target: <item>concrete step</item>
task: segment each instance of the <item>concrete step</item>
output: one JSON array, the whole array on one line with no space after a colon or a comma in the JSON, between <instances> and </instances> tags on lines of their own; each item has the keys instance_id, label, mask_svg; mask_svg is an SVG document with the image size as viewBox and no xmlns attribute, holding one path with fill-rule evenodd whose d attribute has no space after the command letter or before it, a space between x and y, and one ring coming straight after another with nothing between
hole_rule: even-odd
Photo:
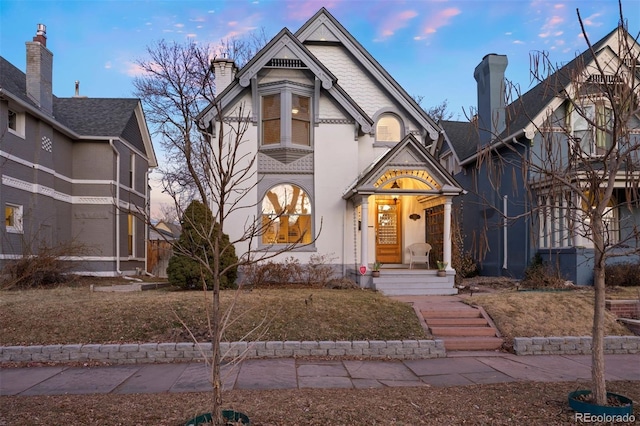
<instances>
[{"instance_id":1,"label":"concrete step","mask_svg":"<svg viewBox=\"0 0 640 426\"><path fill-rule=\"evenodd\" d=\"M466 308L462 308L442 309L430 309L422 310L421 312L424 318L428 320L430 318L482 318L480 311L474 308Z\"/></svg>"},{"instance_id":2,"label":"concrete step","mask_svg":"<svg viewBox=\"0 0 640 426\"><path fill-rule=\"evenodd\" d=\"M503 339L496 337L445 337L441 339L444 341L445 348L447 351L452 350L468 351L479 350L493 350L500 349L503 343Z\"/></svg>"},{"instance_id":3,"label":"concrete step","mask_svg":"<svg viewBox=\"0 0 640 426\"><path fill-rule=\"evenodd\" d=\"M494 337L496 336L495 330L487 325L483 327L437 327L430 327L431 334L435 337L438 338L449 336L464 337L491 336Z\"/></svg>"},{"instance_id":4,"label":"concrete step","mask_svg":"<svg viewBox=\"0 0 640 426\"><path fill-rule=\"evenodd\" d=\"M456 326L463 327L486 326L488 322L483 318L479 317L477 318L429 318L428 323L429 326Z\"/></svg>"}]
</instances>

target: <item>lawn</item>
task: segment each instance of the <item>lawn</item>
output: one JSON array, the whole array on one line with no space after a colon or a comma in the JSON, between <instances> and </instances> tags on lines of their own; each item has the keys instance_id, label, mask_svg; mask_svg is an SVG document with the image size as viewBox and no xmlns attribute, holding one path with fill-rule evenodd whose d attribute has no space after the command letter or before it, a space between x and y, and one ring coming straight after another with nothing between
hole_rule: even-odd
<instances>
[{"instance_id":1,"label":"lawn","mask_svg":"<svg viewBox=\"0 0 640 426\"><path fill-rule=\"evenodd\" d=\"M90 292L86 286L0 292L0 345L35 345L79 343L183 342L191 340L183 322L200 342L208 340L205 306L210 304L211 292L158 290L126 293ZM249 292L223 291L221 296L223 308L234 304L232 319L224 337L225 341L237 341L249 334L248 340L388 340L429 338L410 306L367 290L289 289L257 289Z\"/></svg>"},{"instance_id":2,"label":"lawn","mask_svg":"<svg viewBox=\"0 0 640 426\"><path fill-rule=\"evenodd\" d=\"M486 294L476 294L466 299L469 304L482 306L491 317L503 336L507 338L522 337L581 336L591 335L593 316L593 291L589 289L560 292L508 291ZM627 328L617 322L615 316L607 311L605 315L606 335L628 335L632 334ZM630 287L628 293L633 293Z\"/></svg>"}]
</instances>

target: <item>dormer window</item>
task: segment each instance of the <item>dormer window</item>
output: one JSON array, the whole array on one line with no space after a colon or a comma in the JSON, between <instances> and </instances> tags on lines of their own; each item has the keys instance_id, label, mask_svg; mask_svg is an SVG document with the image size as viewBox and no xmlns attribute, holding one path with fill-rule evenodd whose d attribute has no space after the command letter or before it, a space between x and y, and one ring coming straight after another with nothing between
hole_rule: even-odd
<instances>
[{"instance_id":1,"label":"dormer window","mask_svg":"<svg viewBox=\"0 0 640 426\"><path fill-rule=\"evenodd\" d=\"M613 137L612 133L613 125L613 113L612 109L601 103L596 104L584 105L580 109L574 108L571 112L571 121L572 135L579 143L580 148L583 154L587 156L603 156L613 146Z\"/></svg>"},{"instance_id":2,"label":"dormer window","mask_svg":"<svg viewBox=\"0 0 640 426\"><path fill-rule=\"evenodd\" d=\"M312 143L311 122L311 90L288 83L284 83L271 86L261 92L261 145L265 147L311 147Z\"/></svg>"},{"instance_id":3,"label":"dormer window","mask_svg":"<svg viewBox=\"0 0 640 426\"><path fill-rule=\"evenodd\" d=\"M378 143L399 143L403 136L403 128L402 123L396 115L387 113L380 116L376 122L375 133L375 141Z\"/></svg>"}]
</instances>

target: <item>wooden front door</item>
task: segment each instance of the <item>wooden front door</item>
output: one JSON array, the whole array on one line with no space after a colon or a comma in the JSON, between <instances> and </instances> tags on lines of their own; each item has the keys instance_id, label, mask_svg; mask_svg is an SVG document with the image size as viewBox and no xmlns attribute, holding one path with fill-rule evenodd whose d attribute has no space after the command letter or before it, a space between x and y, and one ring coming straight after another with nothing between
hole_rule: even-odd
<instances>
[{"instance_id":1,"label":"wooden front door","mask_svg":"<svg viewBox=\"0 0 640 426\"><path fill-rule=\"evenodd\" d=\"M401 207L400 200L395 201L390 199L380 199L376 201L376 260L384 264L395 264L402 263L401 218Z\"/></svg>"}]
</instances>

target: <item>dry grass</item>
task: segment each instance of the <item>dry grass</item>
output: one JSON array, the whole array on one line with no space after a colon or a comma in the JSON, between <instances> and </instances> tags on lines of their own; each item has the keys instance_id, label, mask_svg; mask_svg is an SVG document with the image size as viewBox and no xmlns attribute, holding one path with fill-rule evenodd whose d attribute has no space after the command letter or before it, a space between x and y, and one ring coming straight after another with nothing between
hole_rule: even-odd
<instances>
[{"instance_id":1,"label":"dry grass","mask_svg":"<svg viewBox=\"0 0 640 426\"><path fill-rule=\"evenodd\" d=\"M199 340L208 340L205 307L212 293L155 290L142 292L120 293L90 292L86 286L20 291L4 291L0 293L0 345L22 345L84 343L180 342L191 340L177 317L184 321ZM427 337L410 305L391 300L377 293L362 290L286 289L269 289L239 292L234 314L234 320L223 339L229 341L237 341L266 320L269 327L258 340L310 340L423 339ZM222 306L229 306L237 292L222 291Z\"/></svg>"},{"instance_id":2,"label":"dry grass","mask_svg":"<svg viewBox=\"0 0 640 426\"><path fill-rule=\"evenodd\" d=\"M492 318L505 338L523 337L578 336L591 335L593 316L593 292L589 290L577 290L565 292L540 292L512 291L478 295L474 295L466 300L470 303L482 306ZM606 335L627 335L632 334L629 330L616 322L615 316L606 311Z\"/></svg>"},{"instance_id":3,"label":"dry grass","mask_svg":"<svg viewBox=\"0 0 640 426\"><path fill-rule=\"evenodd\" d=\"M246 413L254 425L461 425L554 425L575 424L573 413L568 409L567 396L570 391L585 388L585 383L570 382L562 383L516 383L462 386L443 388L426 387L388 388L362 390L350 389L317 389L226 392L223 397L225 407ZM210 394L204 393L173 394L34 396L0 397L0 424L13 425L134 425L175 426L183 424L190 418L207 411ZM640 400L640 382L608 382L608 390L631 398L636 402ZM640 418L640 410L636 403L635 410L636 419Z\"/></svg>"}]
</instances>

